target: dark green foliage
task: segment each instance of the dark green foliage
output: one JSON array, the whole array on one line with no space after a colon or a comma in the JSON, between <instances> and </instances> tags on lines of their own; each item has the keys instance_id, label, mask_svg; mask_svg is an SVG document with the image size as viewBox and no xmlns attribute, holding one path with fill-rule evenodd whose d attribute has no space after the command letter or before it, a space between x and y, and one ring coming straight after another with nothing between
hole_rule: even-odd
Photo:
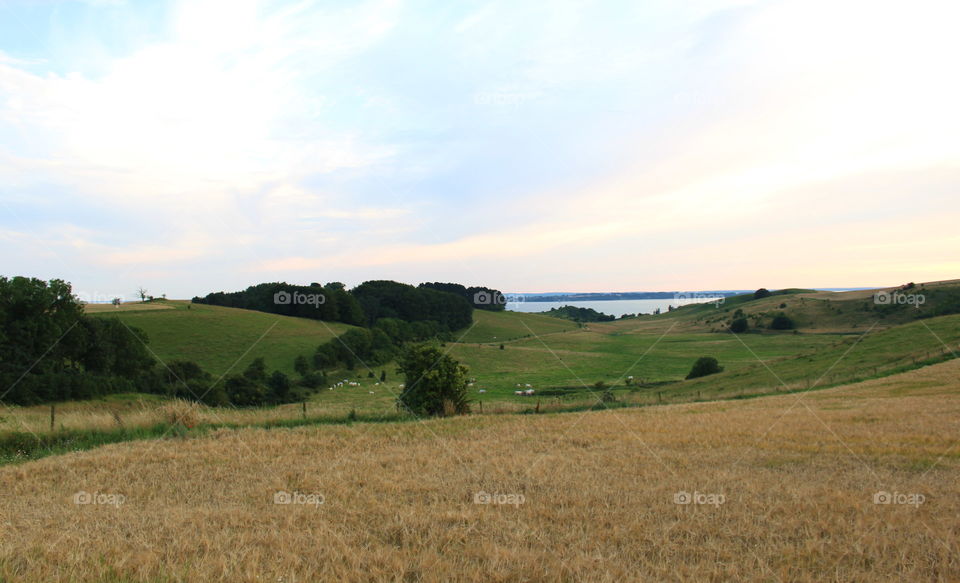
<instances>
[{"instance_id":1,"label":"dark green foliage","mask_svg":"<svg viewBox=\"0 0 960 583\"><path fill-rule=\"evenodd\" d=\"M731 332L736 333L741 333L745 332L748 328L748 320L744 317L740 317L734 319L731 323L729 328Z\"/></svg>"},{"instance_id":2,"label":"dark green foliage","mask_svg":"<svg viewBox=\"0 0 960 583\"><path fill-rule=\"evenodd\" d=\"M226 293L222 292L211 293L204 297L193 297L193 303L199 303L255 310L283 315L339 322L356 325L365 325L366 318L357 300L339 284L301 286L288 284L284 282L273 282L250 286L246 290ZM296 301L296 298L323 298L316 301Z\"/></svg>"},{"instance_id":3,"label":"dark green foliage","mask_svg":"<svg viewBox=\"0 0 960 583\"><path fill-rule=\"evenodd\" d=\"M304 355L300 355L295 358L294 363L294 370L302 377L307 375L310 371L310 365L308 360Z\"/></svg>"},{"instance_id":4,"label":"dark green foliage","mask_svg":"<svg viewBox=\"0 0 960 583\"><path fill-rule=\"evenodd\" d=\"M305 387L312 389L316 389L321 387L327 383L326 375L318 371L308 372L301 380L300 384Z\"/></svg>"},{"instance_id":5,"label":"dark green foliage","mask_svg":"<svg viewBox=\"0 0 960 583\"><path fill-rule=\"evenodd\" d=\"M794 328L794 324L793 320L784 314L781 313L774 316L770 324L770 328L774 330L789 330Z\"/></svg>"},{"instance_id":6,"label":"dark green foliage","mask_svg":"<svg viewBox=\"0 0 960 583\"><path fill-rule=\"evenodd\" d=\"M244 370L243 376L250 380L262 383L267 380L266 364L263 358L259 357L250 363L245 371Z\"/></svg>"},{"instance_id":7,"label":"dark green foliage","mask_svg":"<svg viewBox=\"0 0 960 583\"><path fill-rule=\"evenodd\" d=\"M234 375L227 378L225 382L225 389L227 397L232 404L239 407L249 407L261 405L265 403L267 396L267 392L264 385L244 375Z\"/></svg>"},{"instance_id":8,"label":"dark green foliage","mask_svg":"<svg viewBox=\"0 0 960 583\"><path fill-rule=\"evenodd\" d=\"M465 299L455 294L423 287L419 288L392 281L379 280L366 282L350 291L360 304L366 314L368 323L371 325L381 318L395 318L409 322L421 322L432 321L444 331L452 331L464 328L471 324L473 306Z\"/></svg>"},{"instance_id":9,"label":"dark green foliage","mask_svg":"<svg viewBox=\"0 0 960 583\"><path fill-rule=\"evenodd\" d=\"M469 413L469 407L467 397L467 369L435 346L427 345L414 345L406 348L398 360L398 372L405 376L405 386L399 398L400 405L417 416L443 416Z\"/></svg>"},{"instance_id":10,"label":"dark green foliage","mask_svg":"<svg viewBox=\"0 0 960 583\"><path fill-rule=\"evenodd\" d=\"M721 372L723 371L723 367L719 365L717 359L713 357L708 357L704 356L697 359L686 378L691 379L705 376Z\"/></svg>"},{"instance_id":11,"label":"dark green foliage","mask_svg":"<svg viewBox=\"0 0 960 583\"><path fill-rule=\"evenodd\" d=\"M754 292L753 299L760 299L768 297L771 295L771 292L765 288L760 288Z\"/></svg>"},{"instance_id":12,"label":"dark green foliage","mask_svg":"<svg viewBox=\"0 0 960 583\"><path fill-rule=\"evenodd\" d=\"M5 392L0 397L1 401L26 405L58 400L83 399L119 392L135 391L141 376L150 371L153 361L146 347L147 335L135 328L130 328L118 321L95 319L84 316L82 305L73 295L69 283L55 279L47 282L34 278L16 277L12 278L0 277L0 384Z\"/></svg>"},{"instance_id":13,"label":"dark green foliage","mask_svg":"<svg viewBox=\"0 0 960 583\"><path fill-rule=\"evenodd\" d=\"M460 284L454 283L447 283L433 282L431 283L421 283L418 287L423 288L427 288L459 295L469 302L474 308L491 311L504 311L507 301L505 295L500 291L492 288L484 287L466 287Z\"/></svg>"},{"instance_id":14,"label":"dark green foliage","mask_svg":"<svg viewBox=\"0 0 960 583\"><path fill-rule=\"evenodd\" d=\"M267 380L267 386L270 391L270 400L279 403L291 402L292 389L292 385L289 378L282 371L274 371Z\"/></svg>"},{"instance_id":15,"label":"dark green foliage","mask_svg":"<svg viewBox=\"0 0 960 583\"><path fill-rule=\"evenodd\" d=\"M597 322L614 321L617 317L599 312L590 308L577 307L573 306L564 306L550 310L544 313L550 316L566 319L577 322Z\"/></svg>"}]
</instances>

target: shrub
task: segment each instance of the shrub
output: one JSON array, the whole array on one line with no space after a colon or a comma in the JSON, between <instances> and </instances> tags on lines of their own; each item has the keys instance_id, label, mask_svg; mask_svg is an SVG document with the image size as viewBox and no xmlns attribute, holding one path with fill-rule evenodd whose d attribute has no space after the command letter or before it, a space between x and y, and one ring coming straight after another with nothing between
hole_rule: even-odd
<instances>
[{"instance_id":1,"label":"shrub","mask_svg":"<svg viewBox=\"0 0 960 583\"><path fill-rule=\"evenodd\" d=\"M716 358L703 356L697 359L686 378L691 379L705 376L721 372L724 370L722 366L720 366Z\"/></svg>"},{"instance_id":2,"label":"shrub","mask_svg":"<svg viewBox=\"0 0 960 583\"><path fill-rule=\"evenodd\" d=\"M773 319L770 324L770 328L776 330L789 330L794 328L794 323L791 318L790 318L784 314L777 314Z\"/></svg>"},{"instance_id":3,"label":"shrub","mask_svg":"<svg viewBox=\"0 0 960 583\"><path fill-rule=\"evenodd\" d=\"M469 409L467 397L467 368L434 346L428 345L409 346L398 360L398 372L405 375L405 386L399 397L399 404L416 415L443 416L468 413Z\"/></svg>"},{"instance_id":4,"label":"shrub","mask_svg":"<svg viewBox=\"0 0 960 583\"><path fill-rule=\"evenodd\" d=\"M760 299L768 297L771 295L771 292L765 288L760 288L754 292L754 299Z\"/></svg>"},{"instance_id":5,"label":"shrub","mask_svg":"<svg viewBox=\"0 0 960 583\"><path fill-rule=\"evenodd\" d=\"M313 371L303 377L300 382L301 385L308 388L313 389L319 388L327 382L326 376L321 372Z\"/></svg>"},{"instance_id":6,"label":"shrub","mask_svg":"<svg viewBox=\"0 0 960 583\"><path fill-rule=\"evenodd\" d=\"M745 332L748 328L748 321L744 316L739 318L735 318L731 323L729 327L730 331L734 333L741 333Z\"/></svg>"}]
</instances>

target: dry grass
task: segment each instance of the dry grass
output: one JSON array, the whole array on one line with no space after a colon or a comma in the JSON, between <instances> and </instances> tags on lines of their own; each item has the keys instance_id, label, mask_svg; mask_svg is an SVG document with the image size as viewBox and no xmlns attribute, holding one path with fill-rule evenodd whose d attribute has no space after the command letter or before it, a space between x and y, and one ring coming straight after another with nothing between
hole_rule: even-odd
<instances>
[{"instance_id":1,"label":"dry grass","mask_svg":"<svg viewBox=\"0 0 960 583\"><path fill-rule=\"evenodd\" d=\"M706 403L582 414L527 416L479 416L419 423L315 427L292 430L223 430L207 438L121 444L0 469L4 502L0 510L0 575L13 580L368 581L372 580L593 581L655 580L872 581L899 580L960 581L960 469L957 441L960 436L960 360L892 377L827 391L735 402ZM921 506L873 504L876 491L925 495ZM275 491L322 494L323 505L273 504ZM674 504L679 491L725 495L720 506ZM121 505L73 503L77 491L125 496ZM520 505L475 504L479 492L524 496Z\"/></svg>"}]
</instances>

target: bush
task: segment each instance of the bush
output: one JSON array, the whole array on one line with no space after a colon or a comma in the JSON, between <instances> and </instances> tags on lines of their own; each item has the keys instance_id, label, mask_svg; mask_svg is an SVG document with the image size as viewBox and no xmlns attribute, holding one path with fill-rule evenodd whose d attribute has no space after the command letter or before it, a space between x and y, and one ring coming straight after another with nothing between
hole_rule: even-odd
<instances>
[{"instance_id":1,"label":"bush","mask_svg":"<svg viewBox=\"0 0 960 583\"><path fill-rule=\"evenodd\" d=\"M321 372L313 371L303 377L299 383L303 386L312 389L316 389L326 384L327 380L326 375Z\"/></svg>"},{"instance_id":2,"label":"bush","mask_svg":"<svg viewBox=\"0 0 960 583\"><path fill-rule=\"evenodd\" d=\"M467 397L467 368L434 346L426 345L408 347L398 360L398 372L405 376L405 386L399 397L399 404L416 415L443 416L468 413L469 409Z\"/></svg>"},{"instance_id":3,"label":"bush","mask_svg":"<svg viewBox=\"0 0 960 583\"><path fill-rule=\"evenodd\" d=\"M735 318L731 323L729 327L730 331L734 333L741 333L745 332L748 328L748 321L744 316L739 318Z\"/></svg>"},{"instance_id":4,"label":"bush","mask_svg":"<svg viewBox=\"0 0 960 583\"><path fill-rule=\"evenodd\" d=\"M770 324L770 328L776 330L789 330L794 328L794 323L791 318L790 318L784 314L777 314L773 319Z\"/></svg>"},{"instance_id":5,"label":"bush","mask_svg":"<svg viewBox=\"0 0 960 583\"><path fill-rule=\"evenodd\" d=\"M765 288L760 288L754 292L754 299L760 299L768 297L771 295L771 292Z\"/></svg>"},{"instance_id":6,"label":"bush","mask_svg":"<svg viewBox=\"0 0 960 583\"><path fill-rule=\"evenodd\" d=\"M704 356L697 359L686 378L687 379L691 379L705 376L721 372L724 370L722 366L720 366L716 358Z\"/></svg>"}]
</instances>

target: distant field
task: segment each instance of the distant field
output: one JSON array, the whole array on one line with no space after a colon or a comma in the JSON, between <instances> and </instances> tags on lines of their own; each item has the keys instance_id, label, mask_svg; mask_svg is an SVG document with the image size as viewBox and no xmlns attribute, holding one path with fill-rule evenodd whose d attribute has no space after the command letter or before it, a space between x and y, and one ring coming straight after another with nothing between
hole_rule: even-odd
<instances>
[{"instance_id":1,"label":"distant field","mask_svg":"<svg viewBox=\"0 0 960 583\"><path fill-rule=\"evenodd\" d=\"M101 314L140 311L148 311L173 309L178 302L163 301L162 300L153 302L126 302L118 305L99 303L90 303L84 304L84 311L89 314Z\"/></svg>"},{"instance_id":2,"label":"distant field","mask_svg":"<svg viewBox=\"0 0 960 583\"><path fill-rule=\"evenodd\" d=\"M0 579L14 581L93 580L106 581L384 581L407 580L513 581L740 580L771 581L960 581L960 533L955 513L960 504L960 456L956 449L956 421L960 415L960 359L896 376L820 392L756 399L562 415L474 416L412 423L221 431L205 437L125 443L0 469L0 486L7 495L0 524ZM108 496L122 504L74 504L78 492ZM295 493L312 504L274 504L277 492Z\"/></svg>"},{"instance_id":3,"label":"distant field","mask_svg":"<svg viewBox=\"0 0 960 583\"><path fill-rule=\"evenodd\" d=\"M119 313L97 307L92 313L100 317L118 317L129 325L143 329L148 335L150 348L165 362L173 360L193 360L217 378L228 371L241 372L255 357L264 357L269 369L277 369L293 375L293 360L299 355L311 356L318 345L346 331L350 326L339 323L328 323L261 312L177 301L155 303L167 309L122 309Z\"/></svg>"},{"instance_id":4,"label":"distant field","mask_svg":"<svg viewBox=\"0 0 960 583\"><path fill-rule=\"evenodd\" d=\"M578 329L577 324L567 320L536 314L528 314L516 312L493 312L482 310L474 310L474 326L467 331L465 335L456 334L460 341L465 343L504 342L534 335L550 334Z\"/></svg>"},{"instance_id":5,"label":"distant field","mask_svg":"<svg viewBox=\"0 0 960 583\"><path fill-rule=\"evenodd\" d=\"M537 389L553 385L568 386L592 385L598 381L623 385L626 376L633 375L636 381L658 382L683 379L699 356L715 356L730 370L738 370L757 362L756 356L731 334L664 333L669 329L669 323L658 333L618 334L614 335L594 332L595 324L589 324L587 328L570 332L523 339L506 345L502 351L497 345L460 344L450 348L451 355L471 367L471 376L477 378L477 388L491 389L491 395L507 391L511 395L516 383L531 384ZM837 342L835 337L816 335L772 335L768 336L747 336L744 341L763 359L783 357L817 349Z\"/></svg>"}]
</instances>

